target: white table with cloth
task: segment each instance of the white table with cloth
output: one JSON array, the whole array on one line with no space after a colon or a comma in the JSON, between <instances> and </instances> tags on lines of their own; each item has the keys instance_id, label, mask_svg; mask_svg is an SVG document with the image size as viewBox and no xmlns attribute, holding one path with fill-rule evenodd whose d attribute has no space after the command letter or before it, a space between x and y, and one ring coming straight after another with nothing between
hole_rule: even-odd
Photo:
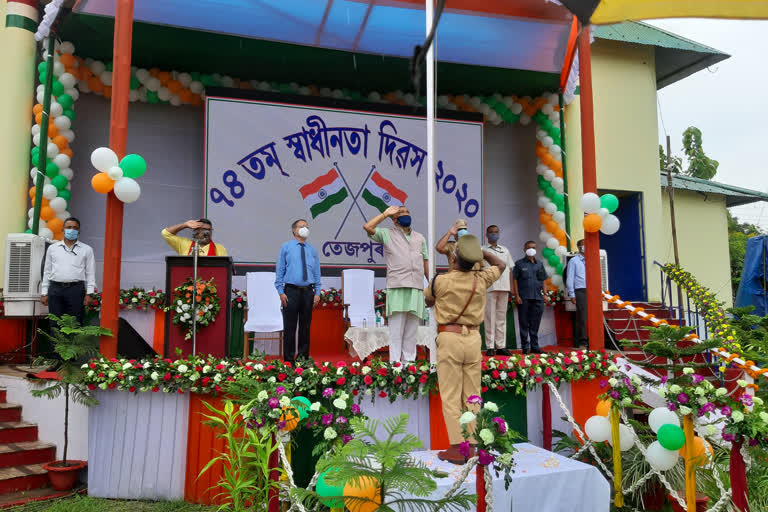
<instances>
[{"instance_id":1,"label":"white table with cloth","mask_svg":"<svg viewBox=\"0 0 768 512\"><path fill-rule=\"evenodd\" d=\"M516 465L509 488L505 489L503 474L494 475L493 490L494 512L608 512L610 508L610 484L595 467L545 450L528 443L516 444L518 450L515 454ZM423 461L428 467L448 473L448 477L436 480L438 487L432 497L436 498L444 496L457 479L462 467L438 460L436 451L421 451L411 454L415 459ZM476 471L472 470L462 487L469 494L475 494Z\"/></svg>"},{"instance_id":2,"label":"white table with cloth","mask_svg":"<svg viewBox=\"0 0 768 512\"><path fill-rule=\"evenodd\" d=\"M385 326L383 327L350 327L346 332L344 337L349 344L349 349L350 355L358 357L363 360L376 351L389 346L390 339L389 328ZM437 334L436 324L431 322L432 325L419 326L417 332L417 346L425 346L429 351L430 362L436 362L436 347L435 342Z\"/></svg>"}]
</instances>

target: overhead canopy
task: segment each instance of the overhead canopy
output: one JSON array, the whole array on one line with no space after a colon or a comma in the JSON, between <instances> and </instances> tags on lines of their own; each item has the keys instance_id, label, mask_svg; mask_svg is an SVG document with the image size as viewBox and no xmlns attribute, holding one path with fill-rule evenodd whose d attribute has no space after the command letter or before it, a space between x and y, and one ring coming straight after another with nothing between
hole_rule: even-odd
<instances>
[{"instance_id":1,"label":"overhead canopy","mask_svg":"<svg viewBox=\"0 0 768 512\"><path fill-rule=\"evenodd\" d=\"M591 23L597 25L610 24L633 20L668 18L714 18L737 19L768 19L768 1L762 0L559 0L580 18L583 23Z\"/></svg>"},{"instance_id":2,"label":"overhead canopy","mask_svg":"<svg viewBox=\"0 0 768 512\"><path fill-rule=\"evenodd\" d=\"M673 174L673 185L674 189L685 190L706 195L712 194L725 196L726 206L731 207L739 206L761 201L768 201L768 194L754 190L746 189L713 181L696 178L679 174ZM660 182L662 187L667 187L667 173L662 170Z\"/></svg>"}]
</instances>

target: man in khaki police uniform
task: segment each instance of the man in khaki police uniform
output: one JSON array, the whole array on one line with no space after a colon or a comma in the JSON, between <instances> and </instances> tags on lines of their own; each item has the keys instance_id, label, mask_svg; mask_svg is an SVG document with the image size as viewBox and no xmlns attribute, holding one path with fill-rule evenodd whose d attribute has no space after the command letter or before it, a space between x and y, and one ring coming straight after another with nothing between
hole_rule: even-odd
<instances>
[{"instance_id":1,"label":"man in khaki police uniform","mask_svg":"<svg viewBox=\"0 0 768 512\"><path fill-rule=\"evenodd\" d=\"M449 264L449 271L456 269L455 260L455 251L458 238L468 233L466 220L458 219L444 236L437 242L436 247L437 252L446 256Z\"/></svg>"},{"instance_id":2,"label":"man in khaki police uniform","mask_svg":"<svg viewBox=\"0 0 768 512\"><path fill-rule=\"evenodd\" d=\"M456 250L456 270L435 277L424 291L428 304L434 303L435 318L438 324L437 351L437 372L444 417L450 444L449 449L438 453L440 459L459 464L464 463L465 459L459 452L459 446L463 440L459 419L469 396L481 394L481 371L482 357L479 325L483 321L487 288L500 277L506 267L505 263L490 251L482 251L479 241L474 235L467 234L458 239ZM492 266L479 270L471 269L484 259Z\"/></svg>"}]
</instances>

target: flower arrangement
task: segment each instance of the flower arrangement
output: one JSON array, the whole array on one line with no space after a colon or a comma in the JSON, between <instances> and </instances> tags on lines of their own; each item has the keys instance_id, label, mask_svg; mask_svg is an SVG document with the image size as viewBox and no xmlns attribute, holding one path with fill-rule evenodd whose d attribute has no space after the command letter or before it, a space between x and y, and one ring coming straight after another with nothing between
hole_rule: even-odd
<instances>
[{"instance_id":1,"label":"flower arrangement","mask_svg":"<svg viewBox=\"0 0 768 512\"><path fill-rule=\"evenodd\" d=\"M166 295L162 290L158 289L147 290L143 288L133 287L129 289L120 289L119 305L120 309L155 310L164 310L166 306ZM97 290L90 294L91 302L86 308L86 313L100 312L102 303L102 294Z\"/></svg>"},{"instance_id":2,"label":"flower arrangement","mask_svg":"<svg viewBox=\"0 0 768 512\"><path fill-rule=\"evenodd\" d=\"M548 289L543 293L545 305L553 306L561 302L563 302L564 298L563 290L558 288L556 289Z\"/></svg>"},{"instance_id":3,"label":"flower arrangement","mask_svg":"<svg viewBox=\"0 0 768 512\"><path fill-rule=\"evenodd\" d=\"M467 404L480 411L474 412L465 406L459 421L465 441L460 446L459 451L465 457L469 457L471 453L471 444L475 444L477 448L478 463L484 466L493 466L497 473L504 471L505 486L507 489L511 481L511 475L515 465L513 455L516 451L514 443L523 439L518 433L510 429L506 421L498 415L499 410L496 404L489 401L484 403L481 397L474 395L467 398ZM470 433L468 427L472 422L476 422L474 431ZM475 442L470 443L470 439Z\"/></svg>"},{"instance_id":4,"label":"flower arrangement","mask_svg":"<svg viewBox=\"0 0 768 512\"><path fill-rule=\"evenodd\" d=\"M768 411L763 400L759 397L744 393L736 400L731 399L728 403L719 409L724 418L724 425L722 429L722 439L730 442L738 441L745 441L751 446L759 446L763 448L768 448ZM748 382L741 380L737 384L742 388L746 388Z\"/></svg>"},{"instance_id":5,"label":"flower arrangement","mask_svg":"<svg viewBox=\"0 0 768 512\"><path fill-rule=\"evenodd\" d=\"M328 289L322 289L320 292L320 299L317 307L332 308L343 308L342 300L341 291L335 288Z\"/></svg>"},{"instance_id":6,"label":"flower arrangement","mask_svg":"<svg viewBox=\"0 0 768 512\"><path fill-rule=\"evenodd\" d=\"M232 309L247 309L247 294L245 290L233 289L232 292Z\"/></svg>"},{"instance_id":7,"label":"flower arrangement","mask_svg":"<svg viewBox=\"0 0 768 512\"><path fill-rule=\"evenodd\" d=\"M185 339L189 340L192 336L192 300L194 292L197 309L197 320L196 325L198 329L205 327L214 322L220 310L220 305L216 287L212 278L208 281L199 280L195 283L189 279L173 290L173 301L166 311L174 311L172 323L179 326L182 330L186 330Z\"/></svg>"},{"instance_id":8,"label":"flower arrangement","mask_svg":"<svg viewBox=\"0 0 768 512\"><path fill-rule=\"evenodd\" d=\"M608 369L611 373L608 379L602 379L599 386L606 391L598 397L602 400L609 400L623 407L628 407L641 402L641 388L643 384L642 380L636 374L630 377L621 372L615 365L611 365Z\"/></svg>"},{"instance_id":9,"label":"flower arrangement","mask_svg":"<svg viewBox=\"0 0 768 512\"><path fill-rule=\"evenodd\" d=\"M728 391L724 388L716 388L702 376L694 373L693 368L687 367L683 369L683 376L669 381L662 377L662 384L666 384L665 388L660 388L659 395L667 401L667 408L672 411L677 411L683 416L695 413L699 417L703 417L715 411L717 402L722 400Z\"/></svg>"}]
</instances>

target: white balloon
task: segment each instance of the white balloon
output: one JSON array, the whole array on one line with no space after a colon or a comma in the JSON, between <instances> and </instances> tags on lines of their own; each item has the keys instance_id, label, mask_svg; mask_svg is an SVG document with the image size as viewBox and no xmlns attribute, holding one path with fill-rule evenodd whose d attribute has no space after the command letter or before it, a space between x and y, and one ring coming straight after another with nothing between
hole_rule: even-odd
<instances>
[{"instance_id":1,"label":"white balloon","mask_svg":"<svg viewBox=\"0 0 768 512\"><path fill-rule=\"evenodd\" d=\"M585 426L585 432L588 438L594 442L598 443L608 441L611 437L611 423L606 417L600 416L593 416L586 421Z\"/></svg>"},{"instance_id":2,"label":"white balloon","mask_svg":"<svg viewBox=\"0 0 768 512\"><path fill-rule=\"evenodd\" d=\"M551 104L547 103L548 104L543 105L541 109L542 113L543 113L546 115L548 115L552 113L553 111L553 107Z\"/></svg>"},{"instance_id":3,"label":"white balloon","mask_svg":"<svg viewBox=\"0 0 768 512\"><path fill-rule=\"evenodd\" d=\"M99 78L103 84L103 85L108 86L112 86L112 80L113 76L111 71L106 71L105 69L99 76L98 74Z\"/></svg>"},{"instance_id":4,"label":"white balloon","mask_svg":"<svg viewBox=\"0 0 768 512\"><path fill-rule=\"evenodd\" d=\"M56 187L52 185L48 184L46 184L43 188L43 196L47 199L51 200L57 197L58 193L58 191Z\"/></svg>"},{"instance_id":5,"label":"white balloon","mask_svg":"<svg viewBox=\"0 0 768 512\"><path fill-rule=\"evenodd\" d=\"M116 181L120 180L123 176L123 171L119 166L115 166L110 168L107 172L108 175L112 180Z\"/></svg>"},{"instance_id":6,"label":"white balloon","mask_svg":"<svg viewBox=\"0 0 768 512\"><path fill-rule=\"evenodd\" d=\"M537 163L536 170L537 174L541 175L545 175L544 174L548 168L545 164L541 163L539 163L538 165Z\"/></svg>"},{"instance_id":7,"label":"white balloon","mask_svg":"<svg viewBox=\"0 0 768 512\"><path fill-rule=\"evenodd\" d=\"M554 141L552 137L547 135L542 140L542 144L546 147L548 148L554 144Z\"/></svg>"},{"instance_id":8,"label":"white balloon","mask_svg":"<svg viewBox=\"0 0 768 512\"><path fill-rule=\"evenodd\" d=\"M38 92L36 96L37 102L37 103L42 104L44 101L44 93L42 92Z\"/></svg>"},{"instance_id":9,"label":"white balloon","mask_svg":"<svg viewBox=\"0 0 768 512\"><path fill-rule=\"evenodd\" d=\"M150 77L151 76L148 70L147 70L143 68L139 68L135 73L135 75L137 79L142 85L146 83L146 82Z\"/></svg>"},{"instance_id":10,"label":"white balloon","mask_svg":"<svg viewBox=\"0 0 768 512\"><path fill-rule=\"evenodd\" d=\"M31 219L34 214L34 207L33 207L28 210L28 217Z\"/></svg>"},{"instance_id":11,"label":"white balloon","mask_svg":"<svg viewBox=\"0 0 768 512\"><path fill-rule=\"evenodd\" d=\"M551 281L553 285L557 287L561 287L563 284L563 279L561 275L556 273L550 277Z\"/></svg>"},{"instance_id":12,"label":"white balloon","mask_svg":"<svg viewBox=\"0 0 768 512\"><path fill-rule=\"evenodd\" d=\"M192 80L190 73L183 72L178 75L178 80L182 85L184 87L189 87L190 84Z\"/></svg>"},{"instance_id":13,"label":"white balloon","mask_svg":"<svg viewBox=\"0 0 768 512\"><path fill-rule=\"evenodd\" d=\"M38 231L38 235L48 240L53 240L54 233L48 228L46 227L40 227Z\"/></svg>"},{"instance_id":14,"label":"white balloon","mask_svg":"<svg viewBox=\"0 0 768 512\"><path fill-rule=\"evenodd\" d=\"M136 201L139 197L141 192L139 184L133 179L124 177L114 184L114 192L118 199L125 203L131 203Z\"/></svg>"},{"instance_id":15,"label":"white balloon","mask_svg":"<svg viewBox=\"0 0 768 512\"><path fill-rule=\"evenodd\" d=\"M84 93L88 93L92 92L86 80L80 80L78 83L79 90L83 92Z\"/></svg>"},{"instance_id":16,"label":"white balloon","mask_svg":"<svg viewBox=\"0 0 768 512\"><path fill-rule=\"evenodd\" d=\"M56 212L61 212L65 211L67 207L67 203L65 199L61 197L57 197L49 201L49 206Z\"/></svg>"},{"instance_id":17,"label":"white balloon","mask_svg":"<svg viewBox=\"0 0 768 512\"><path fill-rule=\"evenodd\" d=\"M200 94L202 93L204 89L203 84L199 81L192 81L189 86L190 91L195 94Z\"/></svg>"},{"instance_id":18,"label":"white balloon","mask_svg":"<svg viewBox=\"0 0 768 512\"><path fill-rule=\"evenodd\" d=\"M221 79L221 85L225 87L230 88L234 86L234 80L232 77L228 76L223 76Z\"/></svg>"},{"instance_id":19,"label":"white balloon","mask_svg":"<svg viewBox=\"0 0 768 512\"><path fill-rule=\"evenodd\" d=\"M134 89L129 91L129 101L131 102L135 102L139 100L139 94L137 90Z\"/></svg>"},{"instance_id":20,"label":"white balloon","mask_svg":"<svg viewBox=\"0 0 768 512\"><path fill-rule=\"evenodd\" d=\"M37 181L38 171L37 167L33 167L30 172L30 177L33 181Z\"/></svg>"},{"instance_id":21,"label":"white balloon","mask_svg":"<svg viewBox=\"0 0 768 512\"><path fill-rule=\"evenodd\" d=\"M554 250L555 249L559 246L559 241L554 237L550 237L546 242L547 247Z\"/></svg>"},{"instance_id":22,"label":"white balloon","mask_svg":"<svg viewBox=\"0 0 768 512\"><path fill-rule=\"evenodd\" d=\"M76 79L72 74L68 73L63 73L58 79L59 81L65 89L69 89L74 87L76 83Z\"/></svg>"},{"instance_id":23,"label":"white balloon","mask_svg":"<svg viewBox=\"0 0 768 512\"><path fill-rule=\"evenodd\" d=\"M46 223L46 222L41 219L39 221L39 226L40 228L45 227ZM33 220L31 217L28 221L28 228L30 228L31 229L33 224Z\"/></svg>"},{"instance_id":24,"label":"white balloon","mask_svg":"<svg viewBox=\"0 0 768 512\"><path fill-rule=\"evenodd\" d=\"M59 133L62 135L66 138L69 143L73 142L75 138L75 134L73 130L69 129L67 130L63 130Z\"/></svg>"},{"instance_id":25,"label":"white balloon","mask_svg":"<svg viewBox=\"0 0 768 512\"><path fill-rule=\"evenodd\" d=\"M563 191L564 183L564 179L556 176L551 180L551 185L557 190L555 191L561 192Z\"/></svg>"},{"instance_id":26,"label":"white balloon","mask_svg":"<svg viewBox=\"0 0 768 512\"><path fill-rule=\"evenodd\" d=\"M155 77L150 77L147 81L145 85L146 88L150 91L157 92L161 87L162 86L160 80Z\"/></svg>"},{"instance_id":27,"label":"white balloon","mask_svg":"<svg viewBox=\"0 0 768 512\"><path fill-rule=\"evenodd\" d=\"M540 232L539 238L542 242L546 242L547 240L553 236L553 235L545 230Z\"/></svg>"},{"instance_id":28,"label":"white balloon","mask_svg":"<svg viewBox=\"0 0 768 512\"><path fill-rule=\"evenodd\" d=\"M59 173L60 175L65 176L68 180L72 180L73 178L73 173L72 169L67 167L68 168L60 168Z\"/></svg>"},{"instance_id":29,"label":"white balloon","mask_svg":"<svg viewBox=\"0 0 768 512\"><path fill-rule=\"evenodd\" d=\"M565 213L561 211L556 211L556 212L552 214L553 220L559 224L563 225L565 221Z\"/></svg>"},{"instance_id":30,"label":"white balloon","mask_svg":"<svg viewBox=\"0 0 768 512\"><path fill-rule=\"evenodd\" d=\"M40 133L37 133L33 135L32 140L34 146L39 147L40 143L40 139L41 137Z\"/></svg>"},{"instance_id":31,"label":"white balloon","mask_svg":"<svg viewBox=\"0 0 768 512\"><path fill-rule=\"evenodd\" d=\"M597 213L603 219L605 219L610 213L610 211L606 208L600 208Z\"/></svg>"},{"instance_id":32,"label":"white balloon","mask_svg":"<svg viewBox=\"0 0 768 512\"><path fill-rule=\"evenodd\" d=\"M680 421L678 415L665 407L660 407L652 410L648 418L649 425L654 433L657 433L660 427L665 424L672 424L680 427Z\"/></svg>"},{"instance_id":33,"label":"white balloon","mask_svg":"<svg viewBox=\"0 0 768 512\"><path fill-rule=\"evenodd\" d=\"M548 201L544 207L545 212L551 215L553 215L556 211L557 213L557 206L552 201L546 200Z\"/></svg>"},{"instance_id":34,"label":"white balloon","mask_svg":"<svg viewBox=\"0 0 768 512\"><path fill-rule=\"evenodd\" d=\"M544 177L547 181L551 181L556 177L556 173L551 169L547 168L543 175Z\"/></svg>"},{"instance_id":35,"label":"white balloon","mask_svg":"<svg viewBox=\"0 0 768 512\"><path fill-rule=\"evenodd\" d=\"M51 142L50 141L47 145L47 156L48 158L52 158L58 155L59 153L59 149L57 145Z\"/></svg>"},{"instance_id":36,"label":"white balloon","mask_svg":"<svg viewBox=\"0 0 768 512\"><path fill-rule=\"evenodd\" d=\"M66 187L64 188L68 191L71 191L71 183L67 183Z\"/></svg>"},{"instance_id":37,"label":"white balloon","mask_svg":"<svg viewBox=\"0 0 768 512\"><path fill-rule=\"evenodd\" d=\"M550 202L548 198L546 196L542 195L538 197L537 202L538 207L543 208Z\"/></svg>"},{"instance_id":38,"label":"white balloon","mask_svg":"<svg viewBox=\"0 0 768 512\"><path fill-rule=\"evenodd\" d=\"M170 100L170 104L174 106L178 106L182 105L182 101L179 96L174 94L175 95L172 95Z\"/></svg>"},{"instance_id":39,"label":"white balloon","mask_svg":"<svg viewBox=\"0 0 768 512\"><path fill-rule=\"evenodd\" d=\"M66 211L62 212L56 212L56 217L62 220L65 220L71 217L71 215L69 211Z\"/></svg>"},{"instance_id":40,"label":"white balloon","mask_svg":"<svg viewBox=\"0 0 768 512\"><path fill-rule=\"evenodd\" d=\"M594 193L588 192L590 193L585 193L581 199L581 204L582 210L586 213L590 214L597 213L600 208L600 199L598 195Z\"/></svg>"},{"instance_id":41,"label":"white balloon","mask_svg":"<svg viewBox=\"0 0 768 512\"><path fill-rule=\"evenodd\" d=\"M68 117L64 116L59 116L61 117L57 117L54 121L54 125L56 126L58 130L62 131L67 130L71 127L71 121Z\"/></svg>"},{"instance_id":42,"label":"white balloon","mask_svg":"<svg viewBox=\"0 0 768 512\"><path fill-rule=\"evenodd\" d=\"M562 257L566 256L567 252L567 248L565 246L560 245L555 249L555 253L558 257Z\"/></svg>"},{"instance_id":43,"label":"white balloon","mask_svg":"<svg viewBox=\"0 0 768 512\"><path fill-rule=\"evenodd\" d=\"M172 95L172 94L166 87L162 87L157 91L158 95L158 98L163 101L169 101Z\"/></svg>"},{"instance_id":44,"label":"white balloon","mask_svg":"<svg viewBox=\"0 0 768 512\"><path fill-rule=\"evenodd\" d=\"M53 162L60 170L69 167L71 163L71 159L68 155L63 153L59 153L59 154L55 156L52 160Z\"/></svg>"},{"instance_id":45,"label":"white balloon","mask_svg":"<svg viewBox=\"0 0 768 512\"><path fill-rule=\"evenodd\" d=\"M646 454L646 458L652 468L658 471L666 471L674 467L677 463L679 459L679 452L665 449L658 441L655 441L648 446Z\"/></svg>"},{"instance_id":46,"label":"white balloon","mask_svg":"<svg viewBox=\"0 0 768 512\"><path fill-rule=\"evenodd\" d=\"M331 97L332 97L336 99L341 99L344 97L344 93L339 89L334 89L331 93Z\"/></svg>"},{"instance_id":47,"label":"white balloon","mask_svg":"<svg viewBox=\"0 0 768 512\"><path fill-rule=\"evenodd\" d=\"M102 172L107 172L110 168L118 165L119 161L117 155L109 147L101 147L94 150L91 155L91 163L96 169Z\"/></svg>"},{"instance_id":48,"label":"white balloon","mask_svg":"<svg viewBox=\"0 0 768 512\"><path fill-rule=\"evenodd\" d=\"M517 115L521 115L523 109L521 104L517 103L518 102L513 102L512 106L508 107L513 114ZM530 122L530 117L529 120Z\"/></svg>"},{"instance_id":49,"label":"white balloon","mask_svg":"<svg viewBox=\"0 0 768 512\"><path fill-rule=\"evenodd\" d=\"M31 132L33 136L39 134L41 129L40 125L36 124L35 123L32 127ZM55 121L54 122L55 124Z\"/></svg>"},{"instance_id":50,"label":"white balloon","mask_svg":"<svg viewBox=\"0 0 768 512\"><path fill-rule=\"evenodd\" d=\"M78 89L73 86L72 88L65 89L65 93L69 95L73 100L73 101L77 101L79 98L79 93Z\"/></svg>"},{"instance_id":51,"label":"white balloon","mask_svg":"<svg viewBox=\"0 0 768 512\"><path fill-rule=\"evenodd\" d=\"M62 62L55 61L54 64L53 68L54 72L54 76L59 77L65 72L65 68L63 64L60 63Z\"/></svg>"},{"instance_id":52,"label":"white balloon","mask_svg":"<svg viewBox=\"0 0 768 512\"><path fill-rule=\"evenodd\" d=\"M549 147L549 149L550 153L554 156L560 156L562 152L562 151L561 147L555 144L554 144Z\"/></svg>"},{"instance_id":53,"label":"white balloon","mask_svg":"<svg viewBox=\"0 0 768 512\"><path fill-rule=\"evenodd\" d=\"M527 114L524 113L520 115L519 122L524 126L528 125L531 121L531 117Z\"/></svg>"},{"instance_id":54,"label":"white balloon","mask_svg":"<svg viewBox=\"0 0 768 512\"><path fill-rule=\"evenodd\" d=\"M619 427L620 447L620 451L624 452L630 450L634 446L635 442L635 437L632 431L627 425L621 424Z\"/></svg>"},{"instance_id":55,"label":"white balloon","mask_svg":"<svg viewBox=\"0 0 768 512\"><path fill-rule=\"evenodd\" d=\"M100 61L94 61L90 66L90 68L94 75L98 77L106 70L106 67L104 63Z\"/></svg>"},{"instance_id":56,"label":"white balloon","mask_svg":"<svg viewBox=\"0 0 768 512\"><path fill-rule=\"evenodd\" d=\"M610 214L603 219L600 229L600 232L607 235L613 235L619 230L620 226L620 220L615 216Z\"/></svg>"}]
</instances>

